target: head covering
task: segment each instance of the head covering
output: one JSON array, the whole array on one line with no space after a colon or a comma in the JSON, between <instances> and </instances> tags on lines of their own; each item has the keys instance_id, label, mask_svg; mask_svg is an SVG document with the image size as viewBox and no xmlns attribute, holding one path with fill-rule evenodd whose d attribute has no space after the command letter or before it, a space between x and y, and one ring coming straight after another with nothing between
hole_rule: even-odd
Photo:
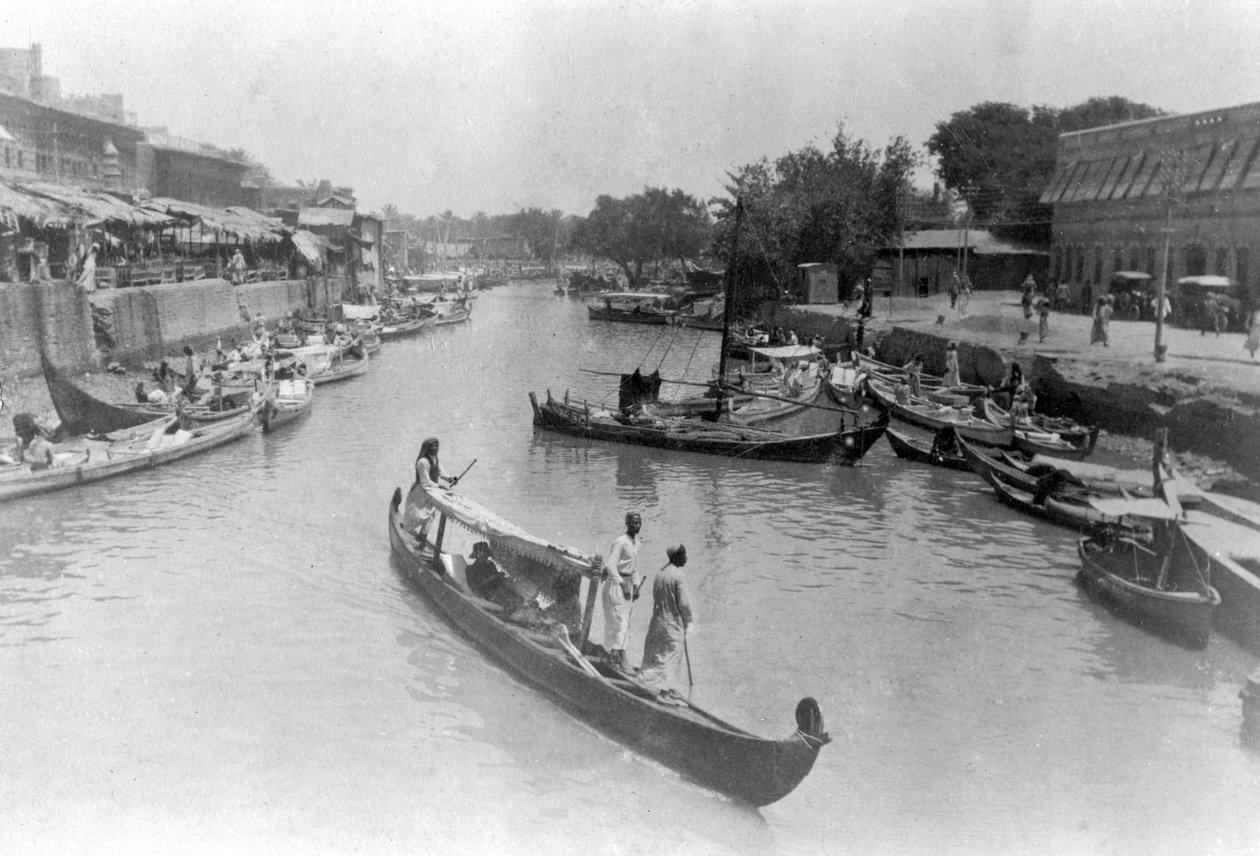
<instances>
[{"instance_id":1,"label":"head covering","mask_svg":"<svg viewBox=\"0 0 1260 856\"><path fill-rule=\"evenodd\" d=\"M625 514L624 522L628 524L633 520L641 522L641 516L638 512L630 511Z\"/></svg>"},{"instance_id":2,"label":"head covering","mask_svg":"<svg viewBox=\"0 0 1260 856\"><path fill-rule=\"evenodd\" d=\"M430 437L425 439L422 443L416 463L418 469L422 459L427 459L428 461L430 479L435 483L439 483L440 469L438 457L438 438L434 437Z\"/></svg>"},{"instance_id":3,"label":"head covering","mask_svg":"<svg viewBox=\"0 0 1260 856\"><path fill-rule=\"evenodd\" d=\"M949 341L947 345L947 350L957 350L957 341Z\"/></svg>"},{"instance_id":4,"label":"head covering","mask_svg":"<svg viewBox=\"0 0 1260 856\"><path fill-rule=\"evenodd\" d=\"M684 545L680 544L666 549L666 552L671 564L680 567L685 566L687 559L686 549Z\"/></svg>"}]
</instances>

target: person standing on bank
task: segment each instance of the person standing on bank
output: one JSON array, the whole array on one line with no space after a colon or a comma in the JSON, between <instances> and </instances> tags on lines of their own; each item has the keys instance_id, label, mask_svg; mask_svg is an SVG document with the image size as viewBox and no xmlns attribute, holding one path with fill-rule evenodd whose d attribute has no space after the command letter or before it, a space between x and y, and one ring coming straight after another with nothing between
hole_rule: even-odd
<instances>
[{"instance_id":1,"label":"person standing on bank","mask_svg":"<svg viewBox=\"0 0 1260 856\"><path fill-rule=\"evenodd\" d=\"M945 362L945 370L942 381L942 387L947 389L961 387L960 373L956 341L951 341L947 344Z\"/></svg>"},{"instance_id":2,"label":"person standing on bank","mask_svg":"<svg viewBox=\"0 0 1260 856\"><path fill-rule=\"evenodd\" d=\"M653 586L653 611L646 637L640 677L644 682L661 689L671 682L679 664L680 654L684 653L687 634L695 630L692 610L686 591L682 570L687 560L685 546L679 545L666 550L669 562L655 578Z\"/></svg>"},{"instance_id":3,"label":"person standing on bank","mask_svg":"<svg viewBox=\"0 0 1260 856\"><path fill-rule=\"evenodd\" d=\"M97 284L97 254L99 250L99 244L93 243L83 263L83 268L81 273L77 280L77 284L83 286L87 292L92 292L96 290Z\"/></svg>"},{"instance_id":4,"label":"person standing on bank","mask_svg":"<svg viewBox=\"0 0 1260 856\"><path fill-rule=\"evenodd\" d=\"M606 576L602 595L605 621L604 644L611 665L625 669L625 647L628 636L630 613L641 582L638 575L638 555L640 543L641 517L637 512L628 512L625 516L626 532L614 540L610 548L609 555L604 564Z\"/></svg>"}]
</instances>

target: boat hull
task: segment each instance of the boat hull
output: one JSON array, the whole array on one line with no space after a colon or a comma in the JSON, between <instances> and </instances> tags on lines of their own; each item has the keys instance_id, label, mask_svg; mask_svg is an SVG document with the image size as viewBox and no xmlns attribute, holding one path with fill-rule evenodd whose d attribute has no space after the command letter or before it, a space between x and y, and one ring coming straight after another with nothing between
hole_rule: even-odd
<instances>
[{"instance_id":1,"label":"boat hull","mask_svg":"<svg viewBox=\"0 0 1260 856\"><path fill-rule=\"evenodd\" d=\"M1193 648L1204 648L1210 637L1213 612L1221 602L1221 596L1209 586L1202 590L1160 590L1149 584L1138 584L1128 571L1150 561L1133 542L1118 541L1108 544L1099 539L1083 538L1078 541L1078 553L1083 564L1078 579L1082 586L1120 616L1146 630ZM1151 567L1147 577L1153 581L1158 576L1158 569Z\"/></svg>"},{"instance_id":2,"label":"boat hull","mask_svg":"<svg viewBox=\"0 0 1260 856\"><path fill-rule=\"evenodd\" d=\"M810 771L826 738L808 738L799 732L783 740L769 740L744 732L692 707L671 708L623 688L622 682L590 675L545 644L542 636L500 621L467 597L430 550L422 549L400 526L401 491L396 490L390 505L388 523L393 556L406 574L452 626L463 633L522 681L551 695L575 716L706 787L757 807L770 804L789 794Z\"/></svg>"},{"instance_id":3,"label":"boat hull","mask_svg":"<svg viewBox=\"0 0 1260 856\"><path fill-rule=\"evenodd\" d=\"M252 411L233 420L197 427L191 440L179 446L149 450L142 447L146 433L137 429L157 429L166 419L129 431L135 442L121 442L88 447L86 460L81 463L32 471L26 466L0 469L0 502L45 493L103 480L134 471L164 465L243 438L251 432L256 424Z\"/></svg>"},{"instance_id":4,"label":"boat hull","mask_svg":"<svg viewBox=\"0 0 1260 856\"><path fill-rule=\"evenodd\" d=\"M895 454L902 459L958 471L972 472L973 468L970 462L961 455L945 455L932 451L932 444L914 439L890 428L884 433Z\"/></svg>"},{"instance_id":5,"label":"boat hull","mask_svg":"<svg viewBox=\"0 0 1260 856\"><path fill-rule=\"evenodd\" d=\"M659 420L679 430L655 427L651 424L625 424L609 418L587 417L586 410L549 399L541 406L531 392L535 426L587 439L752 459L821 462L835 457L840 462L850 464L857 462L883 434L887 426L887 416L872 424L830 433L794 437L769 431L752 440L735 425L723 436L721 423L707 423L698 420Z\"/></svg>"},{"instance_id":6,"label":"boat hull","mask_svg":"<svg viewBox=\"0 0 1260 856\"><path fill-rule=\"evenodd\" d=\"M966 440L984 445L1006 448L1012 447L1013 433L1012 428L995 425L987 421L948 412L948 408L939 410L923 405L904 405L897 402L893 396L892 390L868 379L865 387L869 396L876 406L888 412L895 418L906 423L935 432L948 427L954 428ZM944 415L933 415L938 412Z\"/></svg>"}]
</instances>

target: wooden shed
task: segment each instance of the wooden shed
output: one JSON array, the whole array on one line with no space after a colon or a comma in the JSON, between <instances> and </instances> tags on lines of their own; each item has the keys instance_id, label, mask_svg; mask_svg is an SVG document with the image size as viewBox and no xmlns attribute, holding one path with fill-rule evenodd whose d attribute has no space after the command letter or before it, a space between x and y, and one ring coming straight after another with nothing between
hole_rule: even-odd
<instances>
[{"instance_id":1,"label":"wooden shed","mask_svg":"<svg viewBox=\"0 0 1260 856\"><path fill-rule=\"evenodd\" d=\"M839 298L837 268L835 264L827 263L808 263L798 265L798 299L804 304L836 304Z\"/></svg>"}]
</instances>

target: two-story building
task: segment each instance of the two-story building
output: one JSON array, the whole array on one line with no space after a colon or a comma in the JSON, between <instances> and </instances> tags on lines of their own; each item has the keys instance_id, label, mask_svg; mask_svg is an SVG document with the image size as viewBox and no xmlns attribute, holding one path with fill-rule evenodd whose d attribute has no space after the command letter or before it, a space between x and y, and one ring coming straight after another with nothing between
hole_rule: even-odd
<instances>
[{"instance_id":1,"label":"two-story building","mask_svg":"<svg viewBox=\"0 0 1260 856\"><path fill-rule=\"evenodd\" d=\"M1159 280L1167 238L1169 251L1168 282L1176 300L1175 283L1181 277L1215 273L1232 278L1254 293L1260 283L1254 263L1260 248L1260 125L1260 102L1219 109L1136 121L1059 135L1055 175L1040 200L1054 207L1050 274L1079 290L1088 283L1094 296L1105 290L1113 272L1141 271Z\"/></svg>"}]
</instances>

